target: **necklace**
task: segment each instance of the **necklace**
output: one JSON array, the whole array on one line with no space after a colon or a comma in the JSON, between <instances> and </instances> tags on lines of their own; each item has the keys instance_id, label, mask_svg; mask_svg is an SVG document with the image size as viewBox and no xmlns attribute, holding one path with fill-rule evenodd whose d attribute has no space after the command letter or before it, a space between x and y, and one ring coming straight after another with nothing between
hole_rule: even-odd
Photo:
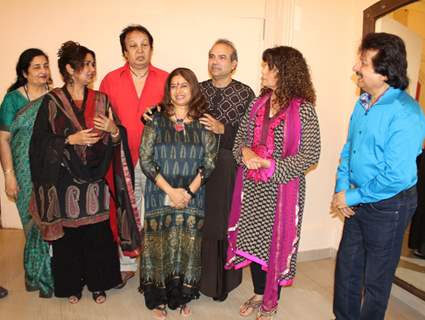
<instances>
[{"instance_id":1,"label":"necklace","mask_svg":"<svg viewBox=\"0 0 425 320\"><path fill-rule=\"evenodd\" d=\"M29 100L27 101L31 101L28 88L27 84L26 84L23 86L26 97ZM48 92L48 85L46 84L45 92L44 92L39 96L41 96L47 92Z\"/></svg>"},{"instance_id":2,"label":"necklace","mask_svg":"<svg viewBox=\"0 0 425 320\"><path fill-rule=\"evenodd\" d=\"M147 67L146 71L141 75L138 75L131 67L129 68L131 72L136 78L140 78L140 79L144 78L147 74L149 70Z\"/></svg>"},{"instance_id":3,"label":"necklace","mask_svg":"<svg viewBox=\"0 0 425 320\"><path fill-rule=\"evenodd\" d=\"M176 117L176 122L174 126L176 131L179 132L184 131L185 128L184 121L186 117L182 118L181 119Z\"/></svg>"}]
</instances>

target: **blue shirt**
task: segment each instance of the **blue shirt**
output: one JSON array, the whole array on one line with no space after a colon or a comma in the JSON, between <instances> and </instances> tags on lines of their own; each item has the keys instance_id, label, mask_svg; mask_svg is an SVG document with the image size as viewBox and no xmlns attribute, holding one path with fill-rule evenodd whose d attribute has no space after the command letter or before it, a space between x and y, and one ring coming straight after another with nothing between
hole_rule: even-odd
<instances>
[{"instance_id":1,"label":"blue shirt","mask_svg":"<svg viewBox=\"0 0 425 320\"><path fill-rule=\"evenodd\" d=\"M370 96L362 95L357 102L351 116L348 136L340 157L340 164L337 171L336 192L346 190L346 202L349 207L361 203L370 203L389 198L406 189L416 184L417 174L416 157L420 154L425 136L425 117L418 103L404 91L390 87L374 105L368 108Z\"/></svg>"}]
</instances>

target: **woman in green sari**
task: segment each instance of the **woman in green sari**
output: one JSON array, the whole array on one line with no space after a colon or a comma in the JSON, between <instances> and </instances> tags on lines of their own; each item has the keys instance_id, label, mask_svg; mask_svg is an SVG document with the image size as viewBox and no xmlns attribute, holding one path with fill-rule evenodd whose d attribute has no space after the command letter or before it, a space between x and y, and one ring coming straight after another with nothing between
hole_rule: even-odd
<instances>
[{"instance_id":1,"label":"woman in green sari","mask_svg":"<svg viewBox=\"0 0 425 320\"><path fill-rule=\"evenodd\" d=\"M25 50L20 56L16 68L17 80L9 89L1 105L0 112L0 158L5 180L5 190L8 197L16 203L24 230L26 238L24 253L25 285L28 291L39 291L39 297L51 297L53 293L53 281L50 264L49 245L43 239L29 212L29 205L32 189L31 177L28 152L34 122L44 94L48 91L48 85L50 81L50 69L47 55L39 49L32 48Z\"/></svg>"}]
</instances>

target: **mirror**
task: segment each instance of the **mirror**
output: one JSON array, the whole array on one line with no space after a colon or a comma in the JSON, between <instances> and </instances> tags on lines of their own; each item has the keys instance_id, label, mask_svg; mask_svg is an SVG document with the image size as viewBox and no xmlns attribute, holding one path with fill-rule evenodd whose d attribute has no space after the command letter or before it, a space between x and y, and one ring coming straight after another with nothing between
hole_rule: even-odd
<instances>
[{"instance_id":1,"label":"mirror","mask_svg":"<svg viewBox=\"0 0 425 320\"><path fill-rule=\"evenodd\" d=\"M397 34L405 41L407 51L408 67L408 74L410 82L408 90L409 94L417 100L424 110L425 104L425 0L392 0L378 2L365 10L363 20L363 35L373 31ZM394 282L401 287L425 301L425 152L418 159L418 207L410 225L406 230L404 237L401 255Z\"/></svg>"}]
</instances>

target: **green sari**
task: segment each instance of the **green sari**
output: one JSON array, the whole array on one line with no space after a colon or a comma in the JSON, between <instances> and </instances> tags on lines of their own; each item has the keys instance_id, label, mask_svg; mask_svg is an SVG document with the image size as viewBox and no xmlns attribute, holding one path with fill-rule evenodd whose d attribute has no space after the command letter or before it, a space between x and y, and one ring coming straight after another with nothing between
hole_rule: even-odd
<instances>
[{"instance_id":1,"label":"green sari","mask_svg":"<svg viewBox=\"0 0 425 320\"><path fill-rule=\"evenodd\" d=\"M17 89L7 94L5 97L0 110L0 130L11 132L11 146L13 162L17 181L20 189L16 203L26 238L24 253L25 285L28 291L39 291L39 297L51 297L53 293L53 277L52 277L48 243L42 239L39 229L33 220L29 212L29 206L32 190L32 186L29 159L29 148L34 122L43 97L31 102L29 102Z\"/></svg>"}]
</instances>

